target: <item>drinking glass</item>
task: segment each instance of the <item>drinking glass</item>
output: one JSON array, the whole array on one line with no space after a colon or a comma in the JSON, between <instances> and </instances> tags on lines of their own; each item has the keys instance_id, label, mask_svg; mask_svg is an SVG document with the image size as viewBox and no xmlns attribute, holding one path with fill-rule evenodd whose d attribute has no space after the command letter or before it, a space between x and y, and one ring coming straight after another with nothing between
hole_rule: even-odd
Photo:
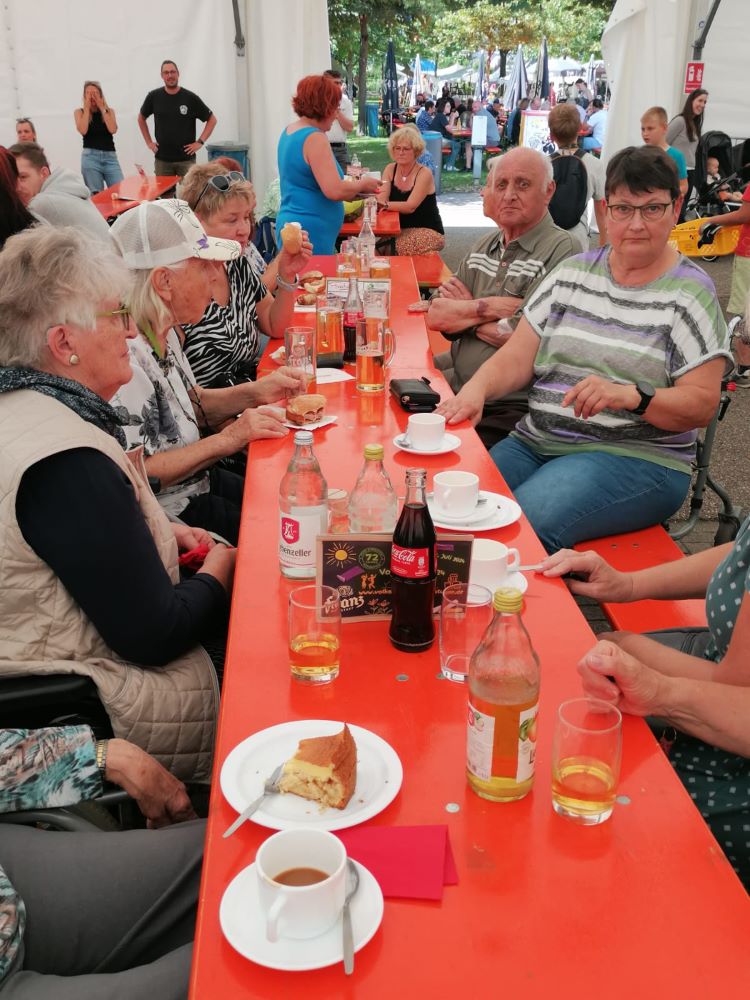
<instances>
[{"instance_id":1,"label":"drinking glass","mask_svg":"<svg viewBox=\"0 0 750 1000\"><path fill-rule=\"evenodd\" d=\"M320 294L317 298L316 309L316 331L317 341L316 348L317 362L323 367L332 365L339 367L343 364L344 343L343 330L343 302L338 298L328 297Z\"/></svg>"},{"instance_id":2,"label":"drinking glass","mask_svg":"<svg viewBox=\"0 0 750 1000\"><path fill-rule=\"evenodd\" d=\"M341 621L339 595L335 589L315 583L296 588L289 594L289 660L292 677L301 682L315 684L326 683L338 677Z\"/></svg>"},{"instance_id":3,"label":"drinking glass","mask_svg":"<svg viewBox=\"0 0 750 1000\"><path fill-rule=\"evenodd\" d=\"M485 586L457 583L445 587L443 591L439 623L439 643L442 676L461 683L467 679L469 661L492 618L492 594Z\"/></svg>"},{"instance_id":4,"label":"drinking glass","mask_svg":"<svg viewBox=\"0 0 750 1000\"><path fill-rule=\"evenodd\" d=\"M556 813L584 825L597 825L607 820L612 813L620 771L622 738L622 714L613 704L601 700L584 698L565 701L559 707L553 743L552 762L552 805Z\"/></svg>"},{"instance_id":5,"label":"drinking glass","mask_svg":"<svg viewBox=\"0 0 750 1000\"><path fill-rule=\"evenodd\" d=\"M329 520L328 529L330 533L348 533L349 529L348 507L349 497L348 491L340 488L328 488L328 500Z\"/></svg>"},{"instance_id":6,"label":"drinking glass","mask_svg":"<svg viewBox=\"0 0 750 1000\"><path fill-rule=\"evenodd\" d=\"M367 318L356 322L356 389L365 392L375 392L385 390L385 368L391 363L395 350L395 340L392 332L381 319Z\"/></svg>"},{"instance_id":7,"label":"drinking glass","mask_svg":"<svg viewBox=\"0 0 750 1000\"><path fill-rule=\"evenodd\" d=\"M285 362L287 366L302 369L308 376L307 392L315 392L316 358L316 331L313 327L293 326L286 328L284 336L285 350Z\"/></svg>"}]
</instances>

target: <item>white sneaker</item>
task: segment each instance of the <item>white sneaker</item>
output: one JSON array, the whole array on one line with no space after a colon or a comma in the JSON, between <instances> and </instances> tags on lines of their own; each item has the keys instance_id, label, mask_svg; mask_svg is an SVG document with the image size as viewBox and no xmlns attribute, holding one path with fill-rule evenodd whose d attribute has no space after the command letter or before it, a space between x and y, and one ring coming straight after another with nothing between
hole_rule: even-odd
<instances>
[{"instance_id":1,"label":"white sneaker","mask_svg":"<svg viewBox=\"0 0 750 1000\"><path fill-rule=\"evenodd\" d=\"M736 388L750 388L750 368L744 372L737 372L730 380L735 383Z\"/></svg>"}]
</instances>

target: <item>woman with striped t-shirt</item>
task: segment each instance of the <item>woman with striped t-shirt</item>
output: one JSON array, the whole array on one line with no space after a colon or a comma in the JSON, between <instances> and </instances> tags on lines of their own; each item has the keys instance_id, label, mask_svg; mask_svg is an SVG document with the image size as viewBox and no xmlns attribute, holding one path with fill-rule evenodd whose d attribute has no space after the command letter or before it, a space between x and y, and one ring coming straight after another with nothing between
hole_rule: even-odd
<instances>
[{"instance_id":1,"label":"woman with striped t-shirt","mask_svg":"<svg viewBox=\"0 0 750 1000\"><path fill-rule=\"evenodd\" d=\"M698 429L709 423L719 403L721 376L731 363L726 328L712 282L702 270L668 246L669 235L679 213L681 201L676 166L662 150L647 146L622 149L608 164L605 187L610 245L563 261L540 283L511 339L484 363L456 397L438 407L452 424L464 419L479 420L486 399L498 399L529 384L529 412L510 435L489 452L548 552L586 539L639 529L665 520L679 508L688 491Z\"/></svg>"}]
</instances>

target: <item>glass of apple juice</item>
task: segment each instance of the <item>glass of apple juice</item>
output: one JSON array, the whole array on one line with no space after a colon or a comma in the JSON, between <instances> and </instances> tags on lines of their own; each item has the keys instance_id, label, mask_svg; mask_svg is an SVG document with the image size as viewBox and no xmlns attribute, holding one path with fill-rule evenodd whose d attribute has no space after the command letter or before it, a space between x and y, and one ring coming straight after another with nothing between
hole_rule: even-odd
<instances>
[{"instance_id":1,"label":"glass of apple juice","mask_svg":"<svg viewBox=\"0 0 750 1000\"><path fill-rule=\"evenodd\" d=\"M552 756L552 805L556 813L584 825L597 825L607 820L612 814L620 771L622 744L622 715L614 705L601 700L581 698L563 702L558 709Z\"/></svg>"}]
</instances>

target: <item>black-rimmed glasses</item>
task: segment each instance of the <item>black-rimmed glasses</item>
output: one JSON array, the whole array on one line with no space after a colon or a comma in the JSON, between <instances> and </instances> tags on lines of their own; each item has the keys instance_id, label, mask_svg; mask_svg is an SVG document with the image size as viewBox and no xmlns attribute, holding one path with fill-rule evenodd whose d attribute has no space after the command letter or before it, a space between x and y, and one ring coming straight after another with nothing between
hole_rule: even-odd
<instances>
[{"instance_id":1,"label":"black-rimmed glasses","mask_svg":"<svg viewBox=\"0 0 750 1000\"><path fill-rule=\"evenodd\" d=\"M673 201L666 203L654 203L641 206L637 206L625 204L607 204L607 210L610 216L614 221L621 222L630 221L636 212L640 213L642 220L649 222L655 222L661 220L665 215L667 210L674 205Z\"/></svg>"},{"instance_id":2,"label":"black-rimmed glasses","mask_svg":"<svg viewBox=\"0 0 750 1000\"><path fill-rule=\"evenodd\" d=\"M197 210L198 205L210 186L222 193L226 192L235 184L245 181L244 175L240 171L233 170L226 174L215 175L209 178L195 203L193 211Z\"/></svg>"}]
</instances>

